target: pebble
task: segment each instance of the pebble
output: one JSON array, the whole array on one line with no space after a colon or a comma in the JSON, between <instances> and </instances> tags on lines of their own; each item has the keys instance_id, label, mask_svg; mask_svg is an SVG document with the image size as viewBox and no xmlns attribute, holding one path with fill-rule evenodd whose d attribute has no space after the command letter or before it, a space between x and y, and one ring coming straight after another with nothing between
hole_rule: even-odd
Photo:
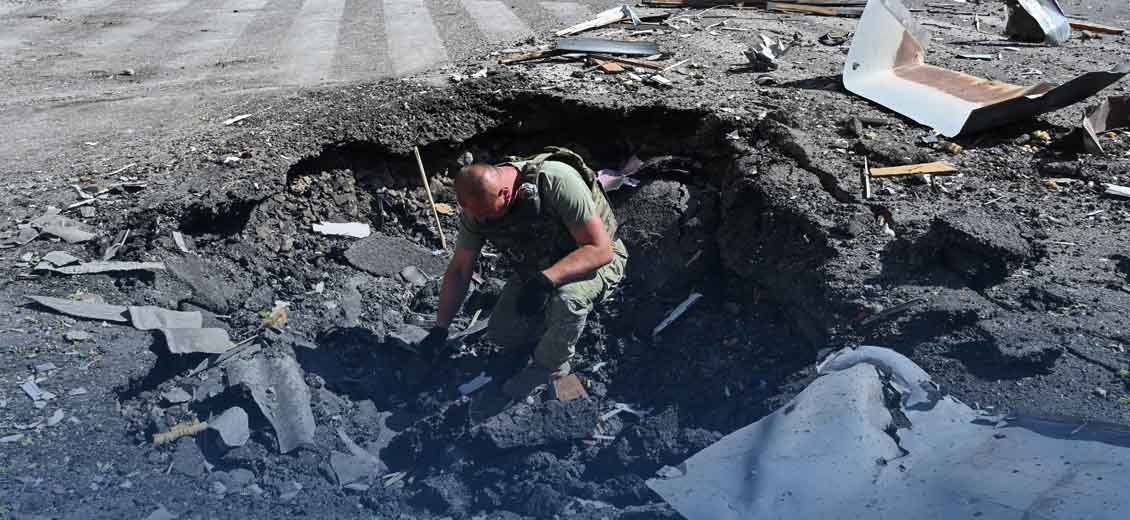
<instances>
[{"instance_id":1,"label":"pebble","mask_svg":"<svg viewBox=\"0 0 1130 520\"><path fill-rule=\"evenodd\" d=\"M192 400L193 396L183 389L179 387L175 387L162 394L162 398L170 404L177 404L187 402Z\"/></svg>"},{"instance_id":2,"label":"pebble","mask_svg":"<svg viewBox=\"0 0 1130 520\"><path fill-rule=\"evenodd\" d=\"M221 482L216 481L212 483L211 489L212 487L212 492L218 495L223 495L227 493L228 488Z\"/></svg>"},{"instance_id":3,"label":"pebble","mask_svg":"<svg viewBox=\"0 0 1130 520\"><path fill-rule=\"evenodd\" d=\"M295 498L303 488L303 486L296 482L292 482L290 486L292 490L288 492L284 493L279 496L279 501L287 502Z\"/></svg>"},{"instance_id":4,"label":"pebble","mask_svg":"<svg viewBox=\"0 0 1130 520\"><path fill-rule=\"evenodd\" d=\"M250 484L244 488L241 494L245 495L258 496L263 494L262 488L256 484Z\"/></svg>"},{"instance_id":5,"label":"pebble","mask_svg":"<svg viewBox=\"0 0 1130 520\"><path fill-rule=\"evenodd\" d=\"M57 370L57 366L52 363L48 362L48 363L39 364L34 366L36 373L47 373L51 371Z\"/></svg>"},{"instance_id":6,"label":"pebble","mask_svg":"<svg viewBox=\"0 0 1130 520\"><path fill-rule=\"evenodd\" d=\"M64 410L60 409L54 412L47 420L46 423L48 427L52 427L58 425L64 419L65 415Z\"/></svg>"},{"instance_id":7,"label":"pebble","mask_svg":"<svg viewBox=\"0 0 1130 520\"><path fill-rule=\"evenodd\" d=\"M93 335L89 332L78 330L67 331L64 335L65 339L72 342L76 342L89 341L93 339Z\"/></svg>"},{"instance_id":8,"label":"pebble","mask_svg":"<svg viewBox=\"0 0 1130 520\"><path fill-rule=\"evenodd\" d=\"M1108 395L1108 391L1100 387L1094 389L1094 393L1099 397L1102 398L1106 398Z\"/></svg>"},{"instance_id":9,"label":"pebble","mask_svg":"<svg viewBox=\"0 0 1130 520\"><path fill-rule=\"evenodd\" d=\"M5 444L18 442L26 436L23 434L14 434L3 437L0 437L0 444Z\"/></svg>"},{"instance_id":10,"label":"pebble","mask_svg":"<svg viewBox=\"0 0 1130 520\"><path fill-rule=\"evenodd\" d=\"M83 387L79 387L68 391L68 396L79 396L87 394L88 390Z\"/></svg>"}]
</instances>

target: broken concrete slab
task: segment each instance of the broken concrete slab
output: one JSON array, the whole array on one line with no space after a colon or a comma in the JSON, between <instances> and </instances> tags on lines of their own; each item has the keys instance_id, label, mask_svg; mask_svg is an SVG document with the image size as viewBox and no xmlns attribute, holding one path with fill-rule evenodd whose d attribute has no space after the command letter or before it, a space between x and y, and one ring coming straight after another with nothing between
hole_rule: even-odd
<instances>
[{"instance_id":1,"label":"broken concrete slab","mask_svg":"<svg viewBox=\"0 0 1130 520\"><path fill-rule=\"evenodd\" d=\"M132 325L139 330L176 329L197 329L203 326L203 317L201 313L176 311L153 306L129 306L129 313Z\"/></svg>"},{"instance_id":2,"label":"broken concrete slab","mask_svg":"<svg viewBox=\"0 0 1130 520\"><path fill-rule=\"evenodd\" d=\"M61 267L83 262L82 260L68 253L61 251L52 251L42 256L41 261L46 262L56 267Z\"/></svg>"},{"instance_id":3,"label":"broken concrete slab","mask_svg":"<svg viewBox=\"0 0 1130 520\"><path fill-rule=\"evenodd\" d=\"M371 458L360 457L335 450L331 451L330 463L336 477L338 486L343 487L349 484L365 481L378 473L379 467L375 464Z\"/></svg>"},{"instance_id":4,"label":"broken concrete slab","mask_svg":"<svg viewBox=\"0 0 1130 520\"><path fill-rule=\"evenodd\" d=\"M146 517L145 520L176 520L179 516L169 511L162 505L155 510Z\"/></svg>"},{"instance_id":5,"label":"broken concrete slab","mask_svg":"<svg viewBox=\"0 0 1130 520\"><path fill-rule=\"evenodd\" d=\"M56 395L51 392L41 389L35 381L26 381L19 386L31 400L38 402L43 402L52 400L56 398Z\"/></svg>"},{"instance_id":6,"label":"broken concrete slab","mask_svg":"<svg viewBox=\"0 0 1130 520\"><path fill-rule=\"evenodd\" d=\"M200 353L221 354L231 349L233 345L226 330L215 328L164 328L159 330L163 337L170 353L177 354Z\"/></svg>"},{"instance_id":7,"label":"broken concrete slab","mask_svg":"<svg viewBox=\"0 0 1130 520\"><path fill-rule=\"evenodd\" d=\"M96 237L96 234L88 230L87 226L79 222L55 213L49 213L32 220L31 225L43 233L49 234L60 238L69 243L79 243L88 241Z\"/></svg>"},{"instance_id":8,"label":"broken concrete slab","mask_svg":"<svg viewBox=\"0 0 1130 520\"><path fill-rule=\"evenodd\" d=\"M217 432L217 437L225 448L232 448L243 446L249 440L250 434L248 413L239 407L232 407L208 421L208 429Z\"/></svg>"},{"instance_id":9,"label":"broken concrete slab","mask_svg":"<svg viewBox=\"0 0 1130 520\"><path fill-rule=\"evenodd\" d=\"M310 404L310 392L303 378L302 370L292 357L285 355L266 356L261 355L248 360L241 359L233 360L226 370L226 379L229 387L241 386L250 392L263 415L268 419L276 433L280 453L288 453L301 446L313 443L316 426Z\"/></svg>"},{"instance_id":10,"label":"broken concrete slab","mask_svg":"<svg viewBox=\"0 0 1130 520\"><path fill-rule=\"evenodd\" d=\"M426 249L405 238L378 234L354 243L345 253L346 260L356 268L374 275L391 277L395 276L408 266L414 266L430 276L437 276L446 269L446 257L436 256Z\"/></svg>"},{"instance_id":11,"label":"broken concrete slab","mask_svg":"<svg viewBox=\"0 0 1130 520\"><path fill-rule=\"evenodd\" d=\"M75 300L35 295L26 295L27 298L43 306L65 315L80 318L121 323L126 323L130 319L125 315L129 307L123 306L81 302Z\"/></svg>"},{"instance_id":12,"label":"broken concrete slab","mask_svg":"<svg viewBox=\"0 0 1130 520\"><path fill-rule=\"evenodd\" d=\"M387 338L391 345L406 350L415 351L417 346L428 334L427 330L415 325L405 324L398 330L388 334Z\"/></svg>"},{"instance_id":13,"label":"broken concrete slab","mask_svg":"<svg viewBox=\"0 0 1130 520\"><path fill-rule=\"evenodd\" d=\"M318 224L312 224L313 231L324 235L337 236L341 236L357 238L368 238L372 233L371 226L367 223L354 222L344 223L339 223L323 222Z\"/></svg>"},{"instance_id":14,"label":"broken concrete slab","mask_svg":"<svg viewBox=\"0 0 1130 520\"><path fill-rule=\"evenodd\" d=\"M45 271L68 275L103 274L101 273L144 271L152 272L165 270L165 264L160 262L103 261L93 261L80 264L61 267L53 267L42 264L36 266L35 271Z\"/></svg>"},{"instance_id":15,"label":"broken concrete slab","mask_svg":"<svg viewBox=\"0 0 1130 520\"><path fill-rule=\"evenodd\" d=\"M193 438L189 437L183 437L177 440L175 450L172 459L172 470L183 475L194 478L198 478L203 477L206 473L206 459Z\"/></svg>"},{"instance_id":16,"label":"broken concrete slab","mask_svg":"<svg viewBox=\"0 0 1130 520\"><path fill-rule=\"evenodd\" d=\"M986 129L1025 119L1081 101L1114 83L1130 72L1130 65L1124 64L1107 71L1088 72L1060 85L1043 83L1027 87L986 80L955 71L925 64L927 35L913 20L910 13L899 0L869 0L857 28L843 72L844 86L851 92L873 101L927 126L934 128L947 137Z\"/></svg>"},{"instance_id":17,"label":"broken concrete slab","mask_svg":"<svg viewBox=\"0 0 1130 520\"><path fill-rule=\"evenodd\" d=\"M169 273L188 285L193 293L190 301L213 312L221 314L229 313L234 302L238 302L237 293L238 284L232 283L224 277L218 266L204 259L190 255L178 257L172 257L167 260Z\"/></svg>"},{"instance_id":18,"label":"broken concrete slab","mask_svg":"<svg viewBox=\"0 0 1130 520\"><path fill-rule=\"evenodd\" d=\"M598 422L600 414L596 402L590 399L578 399L570 401L548 401L536 404L520 403L488 419L474 428L472 435L487 446L496 450L503 450L534 447L555 444L589 438Z\"/></svg>"},{"instance_id":19,"label":"broken concrete slab","mask_svg":"<svg viewBox=\"0 0 1130 520\"><path fill-rule=\"evenodd\" d=\"M78 330L70 330L64 333L64 339L71 342L79 342L88 341L92 340L94 336L90 333L86 331Z\"/></svg>"}]
</instances>

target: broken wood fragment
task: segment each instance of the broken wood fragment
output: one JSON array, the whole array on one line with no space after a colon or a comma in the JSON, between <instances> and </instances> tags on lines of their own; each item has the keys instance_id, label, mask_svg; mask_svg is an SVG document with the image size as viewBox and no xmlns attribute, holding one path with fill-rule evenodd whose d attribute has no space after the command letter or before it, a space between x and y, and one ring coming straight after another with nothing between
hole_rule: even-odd
<instances>
[{"instance_id":1,"label":"broken wood fragment","mask_svg":"<svg viewBox=\"0 0 1130 520\"><path fill-rule=\"evenodd\" d=\"M550 57L560 54L560 50L552 49L542 50L514 54L507 58L503 58L499 60L500 64L506 65L528 61Z\"/></svg>"},{"instance_id":2,"label":"broken wood fragment","mask_svg":"<svg viewBox=\"0 0 1130 520\"><path fill-rule=\"evenodd\" d=\"M882 168L875 168L870 170L870 177L886 177L921 174L939 174L952 173L957 171L956 167L944 161L937 161L935 162Z\"/></svg>"},{"instance_id":3,"label":"broken wood fragment","mask_svg":"<svg viewBox=\"0 0 1130 520\"><path fill-rule=\"evenodd\" d=\"M841 6L809 5L785 2L768 1L766 4L766 9L771 12L779 12L801 14L808 14L826 16L851 17L860 17L863 13L863 7L857 6Z\"/></svg>"},{"instance_id":4,"label":"broken wood fragment","mask_svg":"<svg viewBox=\"0 0 1130 520\"><path fill-rule=\"evenodd\" d=\"M591 57L597 59L607 61L612 61L620 63L659 71L664 69L666 66L665 64L630 58L621 57L601 54L592 54Z\"/></svg>"},{"instance_id":5,"label":"broken wood fragment","mask_svg":"<svg viewBox=\"0 0 1130 520\"><path fill-rule=\"evenodd\" d=\"M603 60L595 58L591 58L591 60L598 70L605 73L612 74L621 73L625 71L624 67L618 63L611 61Z\"/></svg>"},{"instance_id":6,"label":"broken wood fragment","mask_svg":"<svg viewBox=\"0 0 1130 520\"><path fill-rule=\"evenodd\" d=\"M1069 25L1072 29L1083 30L1096 33L1113 34L1122 34L1126 31L1122 28L1095 23L1082 20L1069 20Z\"/></svg>"},{"instance_id":7,"label":"broken wood fragment","mask_svg":"<svg viewBox=\"0 0 1130 520\"><path fill-rule=\"evenodd\" d=\"M194 419L193 421L181 422L171 427L168 432L154 434L153 439L153 444L159 445L174 441L182 437L191 436L208 429L208 423Z\"/></svg>"}]
</instances>

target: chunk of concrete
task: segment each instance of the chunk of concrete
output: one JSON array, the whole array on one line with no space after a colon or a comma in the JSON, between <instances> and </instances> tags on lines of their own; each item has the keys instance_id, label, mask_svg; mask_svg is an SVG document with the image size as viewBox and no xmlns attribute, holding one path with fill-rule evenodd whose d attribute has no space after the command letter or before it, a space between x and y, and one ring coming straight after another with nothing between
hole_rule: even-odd
<instances>
[{"instance_id":1,"label":"chunk of concrete","mask_svg":"<svg viewBox=\"0 0 1130 520\"><path fill-rule=\"evenodd\" d=\"M938 216L933 221L927 238L928 246L935 249L946 267L964 277L976 288L984 288L1000 282L1033 256L1033 249L1025 235L1029 234L1017 220L1000 214L991 214L979 209L962 209Z\"/></svg>"},{"instance_id":2,"label":"chunk of concrete","mask_svg":"<svg viewBox=\"0 0 1130 520\"><path fill-rule=\"evenodd\" d=\"M61 267L82 262L82 260L68 253L61 251L52 251L43 256L41 260L50 264L56 267Z\"/></svg>"},{"instance_id":3,"label":"chunk of concrete","mask_svg":"<svg viewBox=\"0 0 1130 520\"><path fill-rule=\"evenodd\" d=\"M200 353L219 354L226 352L232 348L232 343L226 330L215 328L164 328L159 330L163 336L170 353L177 354Z\"/></svg>"},{"instance_id":4,"label":"chunk of concrete","mask_svg":"<svg viewBox=\"0 0 1130 520\"><path fill-rule=\"evenodd\" d=\"M88 241L96 237L96 234L88 230L87 226L79 222L61 215L48 213L31 221L31 225L44 233L58 237L69 243L79 243Z\"/></svg>"},{"instance_id":5,"label":"chunk of concrete","mask_svg":"<svg viewBox=\"0 0 1130 520\"><path fill-rule=\"evenodd\" d=\"M555 444L589 438L598 422L600 414L596 402L590 399L579 399L570 401L551 401L535 404L520 403L485 421L473 429L473 436L491 448L499 450L534 447Z\"/></svg>"},{"instance_id":6,"label":"chunk of concrete","mask_svg":"<svg viewBox=\"0 0 1130 520\"><path fill-rule=\"evenodd\" d=\"M219 439L223 446L229 449L245 445L250 436L248 413L239 407L232 407L208 421L208 429L217 432Z\"/></svg>"},{"instance_id":7,"label":"chunk of concrete","mask_svg":"<svg viewBox=\"0 0 1130 520\"><path fill-rule=\"evenodd\" d=\"M396 331L388 334L388 341L394 346L398 348L414 351L419 343L428 335L428 331L416 325L406 324Z\"/></svg>"},{"instance_id":8,"label":"chunk of concrete","mask_svg":"<svg viewBox=\"0 0 1130 520\"><path fill-rule=\"evenodd\" d=\"M264 416L268 419L276 433L280 452L287 453L301 446L313 443L316 426L310 404L310 392L303 378L303 373L297 362L290 356L282 355L271 357L261 355L248 360L233 360L226 370L227 386L241 386L249 391Z\"/></svg>"},{"instance_id":9,"label":"chunk of concrete","mask_svg":"<svg viewBox=\"0 0 1130 520\"><path fill-rule=\"evenodd\" d=\"M100 274L113 272L154 271L162 271L166 268L164 263L156 262L107 261L93 261L80 264L61 267L52 267L41 263L35 267L35 271L46 271L68 275Z\"/></svg>"},{"instance_id":10,"label":"chunk of concrete","mask_svg":"<svg viewBox=\"0 0 1130 520\"><path fill-rule=\"evenodd\" d=\"M193 438L187 437L177 440L176 449L173 454L172 467L173 471L194 478L199 478L204 476L206 472L206 459Z\"/></svg>"},{"instance_id":11,"label":"chunk of concrete","mask_svg":"<svg viewBox=\"0 0 1130 520\"><path fill-rule=\"evenodd\" d=\"M374 275L392 277L397 275L409 266L414 266L424 273L433 276L439 275L446 269L447 257L433 255L430 251L405 238L387 236L378 234L354 243L345 253L346 260L356 268Z\"/></svg>"},{"instance_id":12,"label":"chunk of concrete","mask_svg":"<svg viewBox=\"0 0 1130 520\"><path fill-rule=\"evenodd\" d=\"M66 299L45 296L27 295L29 299L43 306L65 315L80 318L121 323L125 323L130 320L126 315L128 307L124 306L82 302Z\"/></svg>"},{"instance_id":13,"label":"chunk of concrete","mask_svg":"<svg viewBox=\"0 0 1130 520\"><path fill-rule=\"evenodd\" d=\"M200 329L203 325L203 318L200 312L189 312L175 311L153 306L129 306L129 312L132 325L139 330L176 329Z\"/></svg>"},{"instance_id":14,"label":"chunk of concrete","mask_svg":"<svg viewBox=\"0 0 1130 520\"><path fill-rule=\"evenodd\" d=\"M354 483L367 480L378 472L378 467L371 459L341 452L335 450L331 452L330 463L337 480L337 484L341 487Z\"/></svg>"},{"instance_id":15,"label":"chunk of concrete","mask_svg":"<svg viewBox=\"0 0 1130 520\"><path fill-rule=\"evenodd\" d=\"M146 517L145 520L174 520L178 518L178 515L172 513L162 505L155 510Z\"/></svg>"},{"instance_id":16,"label":"chunk of concrete","mask_svg":"<svg viewBox=\"0 0 1130 520\"><path fill-rule=\"evenodd\" d=\"M192 395L190 394L182 388L178 387L175 387L162 393L162 399L171 404L179 404L192 400Z\"/></svg>"}]
</instances>

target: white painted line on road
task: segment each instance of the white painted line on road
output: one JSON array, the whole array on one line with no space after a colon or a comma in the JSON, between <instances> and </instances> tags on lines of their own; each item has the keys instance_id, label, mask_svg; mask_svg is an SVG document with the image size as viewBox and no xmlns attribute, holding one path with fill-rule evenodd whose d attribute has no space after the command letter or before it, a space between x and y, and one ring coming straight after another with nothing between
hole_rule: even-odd
<instances>
[{"instance_id":1,"label":"white painted line on road","mask_svg":"<svg viewBox=\"0 0 1130 520\"><path fill-rule=\"evenodd\" d=\"M91 41L84 43L79 51L85 54L90 50L95 50L99 53L106 53L117 59L119 53L130 48L132 44L142 36L158 27L165 16L181 9L190 4L192 0L165 0L167 1L144 2L132 8L129 14L131 18L126 19L123 24L110 26L106 29L93 35Z\"/></svg>"},{"instance_id":2,"label":"white painted line on road","mask_svg":"<svg viewBox=\"0 0 1130 520\"><path fill-rule=\"evenodd\" d=\"M500 1L494 0L461 0L461 2L479 28L481 33L487 41L494 43L517 40L532 36L533 32L507 5Z\"/></svg>"},{"instance_id":3,"label":"white painted line on road","mask_svg":"<svg viewBox=\"0 0 1130 520\"><path fill-rule=\"evenodd\" d=\"M543 8L553 13L556 18L563 23L568 24L575 24L592 18L592 12L586 5L575 2L549 1L539 2Z\"/></svg>"},{"instance_id":4,"label":"white painted line on road","mask_svg":"<svg viewBox=\"0 0 1130 520\"><path fill-rule=\"evenodd\" d=\"M264 7L268 0L226 0L220 8L212 10L208 15L207 32L196 32L176 49L172 59L164 64L171 68L212 65L220 55L237 41L243 31Z\"/></svg>"},{"instance_id":5,"label":"white painted line on road","mask_svg":"<svg viewBox=\"0 0 1130 520\"><path fill-rule=\"evenodd\" d=\"M305 85L312 85L326 80L331 69L338 46L339 26L347 0L306 0L292 25L286 45L288 49L282 68L282 78L284 82Z\"/></svg>"},{"instance_id":6,"label":"white painted line on road","mask_svg":"<svg viewBox=\"0 0 1130 520\"><path fill-rule=\"evenodd\" d=\"M448 60L446 50L425 4L424 0L384 0L384 11L385 29L387 37L389 57L394 75L401 75L422 70L434 64Z\"/></svg>"},{"instance_id":7,"label":"white painted line on road","mask_svg":"<svg viewBox=\"0 0 1130 520\"><path fill-rule=\"evenodd\" d=\"M58 27L72 27L72 23L61 23L48 18L52 16L67 20L76 21L87 16L101 12L116 0L78 0L61 5L45 8L39 4L8 4L0 5L0 56L9 57L10 52L37 41L44 40L44 35ZM45 15L40 18L29 18L28 15Z\"/></svg>"}]
</instances>

